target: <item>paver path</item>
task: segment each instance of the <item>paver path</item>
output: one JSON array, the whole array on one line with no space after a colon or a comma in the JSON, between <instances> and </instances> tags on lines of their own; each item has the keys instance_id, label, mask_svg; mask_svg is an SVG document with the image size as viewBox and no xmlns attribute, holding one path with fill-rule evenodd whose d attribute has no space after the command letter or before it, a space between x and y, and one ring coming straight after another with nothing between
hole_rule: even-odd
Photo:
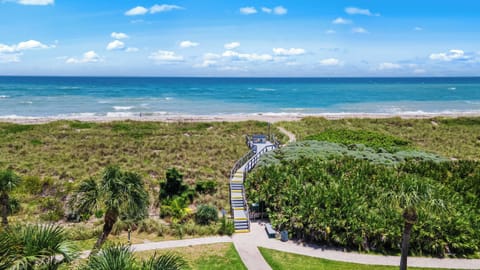
<instances>
[{"instance_id":1,"label":"paver path","mask_svg":"<svg viewBox=\"0 0 480 270\"><path fill-rule=\"evenodd\" d=\"M281 133L285 134L289 139L289 143L291 143L296 142L296 138L295 134L294 134L291 132L282 127L277 127Z\"/></svg>"}]
</instances>

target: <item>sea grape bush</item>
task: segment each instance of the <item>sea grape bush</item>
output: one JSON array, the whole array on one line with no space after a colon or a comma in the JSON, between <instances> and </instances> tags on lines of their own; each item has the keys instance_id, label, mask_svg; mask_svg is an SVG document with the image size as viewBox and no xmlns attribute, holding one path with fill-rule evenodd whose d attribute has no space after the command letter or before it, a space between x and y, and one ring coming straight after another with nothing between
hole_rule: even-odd
<instances>
[{"instance_id":1,"label":"sea grape bush","mask_svg":"<svg viewBox=\"0 0 480 270\"><path fill-rule=\"evenodd\" d=\"M293 236L309 241L345 247L357 250L390 253L398 252L402 234L402 210L392 204L385 202L385 194L399 190L399 186L406 181L414 182L419 181L429 186L434 199L442 204L445 211L430 211L426 204L420 203L418 207L419 220L413 230L410 246L410 253L415 255L454 256L461 257L478 255L480 244L480 218L479 201L480 161L450 161L428 154L417 152L402 154L375 153L371 148L361 148L360 153L354 153L345 146L319 142L302 142L284 148L266 157L255 171L250 174L246 183L251 202L265 201L272 224L278 229L287 229Z\"/></svg>"}]
</instances>

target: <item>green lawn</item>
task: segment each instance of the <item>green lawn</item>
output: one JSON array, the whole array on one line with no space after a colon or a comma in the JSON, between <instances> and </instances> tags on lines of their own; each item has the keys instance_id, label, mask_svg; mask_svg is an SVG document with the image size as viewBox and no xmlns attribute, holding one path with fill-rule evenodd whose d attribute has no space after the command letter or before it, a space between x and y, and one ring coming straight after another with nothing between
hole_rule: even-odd
<instances>
[{"instance_id":1,"label":"green lawn","mask_svg":"<svg viewBox=\"0 0 480 270\"><path fill-rule=\"evenodd\" d=\"M162 254L168 252L172 252L180 254L188 263L191 269L196 270L238 270L247 270L232 243L221 243L219 244L199 245L172 249L156 250L157 254ZM155 253L155 251L148 251L146 252L139 252L134 254L139 258L147 258Z\"/></svg>"},{"instance_id":2,"label":"green lawn","mask_svg":"<svg viewBox=\"0 0 480 270\"><path fill-rule=\"evenodd\" d=\"M399 268L395 266L380 266L357 264L334 261L306 256L283 252L259 247L260 251L269 265L271 266L273 270L288 270L292 269L313 270L329 270L333 269L338 270L395 270ZM432 270L432 268L410 268L408 269L425 270Z\"/></svg>"}]
</instances>

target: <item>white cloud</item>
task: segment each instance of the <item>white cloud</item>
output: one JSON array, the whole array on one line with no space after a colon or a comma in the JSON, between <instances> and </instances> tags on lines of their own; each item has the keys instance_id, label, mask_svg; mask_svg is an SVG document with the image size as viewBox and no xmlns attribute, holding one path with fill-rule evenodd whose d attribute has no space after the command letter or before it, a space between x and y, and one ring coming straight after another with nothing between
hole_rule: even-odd
<instances>
[{"instance_id":1,"label":"white cloud","mask_svg":"<svg viewBox=\"0 0 480 270\"><path fill-rule=\"evenodd\" d=\"M328 58L319 61L319 64L323 66L341 66L343 63L339 60L335 58Z\"/></svg>"},{"instance_id":2,"label":"white cloud","mask_svg":"<svg viewBox=\"0 0 480 270\"><path fill-rule=\"evenodd\" d=\"M353 34L354 33L365 34L370 33L364 28L360 27L356 27L352 29Z\"/></svg>"},{"instance_id":3,"label":"white cloud","mask_svg":"<svg viewBox=\"0 0 480 270\"><path fill-rule=\"evenodd\" d=\"M378 70L390 70L401 69L402 67L401 65L394 63L389 62L385 62L380 64L379 63Z\"/></svg>"},{"instance_id":4,"label":"white cloud","mask_svg":"<svg viewBox=\"0 0 480 270\"><path fill-rule=\"evenodd\" d=\"M416 31L421 31L424 29L421 27L417 26L416 28L415 26L413 30Z\"/></svg>"},{"instance_id":5,"label":"white cloud","mask_svg":"<svg viewBox=\"0 0 480 270\"><path fill-rule=\"evenodd\" d=\"M185 48L195 47L199 46L199 43L190 41L186 40L188 41L181 41L179 45L180 47Z\"/></svg>"},{"instance_id":6,"label":"white cloud","mask_svg":"<svg viewBox=\"0 0 480 270\"><path fill-rule=\"evenodd\" d=\"M326 30L325 33L326 34L334 34L337 32L335 30L329 29L330 30Z\"/></svg>"},{"instance_id":7,"label":"white cloud","mask_svg":"<svg viewBox=\"0 0 480 270\"><path fill-rule=\"evenodd\" d=\"M180 62L184 61L184 60L183 56L177 55L175 52L171 51L158 50L157 52L152 53L149 57L149 59L151 59L157 62Z\"/></svg>"},{"instance_id":8,"label":"white cloud","mask_svg":"<svg viewBox=\"0 0 480 270\"><path fill-rule=\"evenodd\" d=\"M273 48L273 51L275 55L282 56L287 56L302 55L306 53L306 52L304 49L300 48L292 48L288 49L282 48Z\"/></svg>"},{"instance_id":9,"label":"white cloud","mask_svg":"<svg viewBox=\"0 0 480 270\"><path fill-rule=\"evenodd\" d=\"M240 9L240 13L246 15L256 14L258 12L255 7L243 7L241 8Z\"/></svg>"},{"instance_id":10,"label":"white cloud","mask_svg":"<svg viewBox=\"0 0 480 270\"><path fill-rule=\"evenodd\" d=\"M125 13L126 16L132 16L143 15L147 13L148 11L148 9L142 6L138 6L136 7L131 9L126 12Z\"/></svg>"},{"instance_id":11,"label":"white cloud","mask_svg":"<svg viewBox=\"0 0 480 270\"><path fill-rule=\"evenodd\" d=\"M333 24L351 24L352 22L351 20L345 19L341 17L339 17L332 21Z\"/></svg>"},{"instance_id":12,"label":"white cloud","mask_svg":"<svg viewBox=\"0 0 480 270\"><path fill-rule=\"evenodd\" d=\"M117 40L115 40L111 42L107 45L106 49L109 50L120 50L125 48L125 46L124 42Z\"/></svg>"},{"instance_id":13,"label":"white cloud","mask_svg":"<svg viewBox=\"0 0 480 270\"><path fill-rule=\"evenodd\" d=\"M215 60L221 58L221 55L220 55L213 53L205 53L203 57L206 60Z\"/></svg>"},{"instance_id":14,"label":"white cloud","mask_svg":"<svg viewBox=\"0 0 480 270\"><path fill-rule=\"evenodd\" d=\"M270 12L271 14L273 10L271 8L263 7L261 8L262 12L270 14Z\"/></svg>"},{"instance_id":15,"label":"white cloud","mask_svg":"<svg viewBox=\"0 0 480 270\"><path fill-rule=\"evenodd\" d=\"M432 53L429 58L432 60L435 60L449 62L457 60L468 60L472 58L471 56L466 55L464 51L462 50L457 49L453 49L448 52L444 53Z\"/></svg>"},{"instance_id":16,"label":"white cloud","mask_svg":"<svg viewBox=\"0 0 480 270\"><path fill-rule=\"evenodd\" d=\"M118 40L119 39L126 39L130 37L127 34L119 32L112 32L111 35L111 37Z\"/></svg>"},{"instance_id":17,"label":"white cloud","mask_svg":"<svg viewBox=\"0 0 480 270\"><path fill-rule=\"evenodd\" d=\"M195 66L193 67L202 68L209 68L207 67L215 66L217 63L217 61L213 60L202 60L204 61L200 64L193 65Z\"/></svg>"},{"instance_id":18,"label":"white cloud","mask_svg":"<svg viewBox=\"0 0 480 270\"><path fill-rule=\"evenodd\" d=\"M175 5L161 4L163 5L155 5L150 8L150 13L152 14L166 12L174 10L180 10L185 8Z\"/></svg>"},{"instance_id":19,"label":"white cloud","mask_svg":"<svg viewBox=\"0 0 480 270\"><path fill-rule=\"evenodd\" d=\"M233 60L250 61L272 61L273 59L272 55L266 54L257 54L253 53L253 54L234 52L236 51L227 50L221 55L224 57L229 58Z\"/></svg>"},{"instance_id":20,"label":"white cloud","mask_svg":"<svg viewBox=\"0 0 480 270\"><path fill-rule=\"evenodd\" d=\"M239 47L240 45L240 43L238 42L232 42L230 43L224 44L224 48L228 50L231 50Z\"/></svg>"},{"instance_id":21,"label":"white cloud","mask_svg":"<svg viewBox=\"0 0 480 270\"><path fill-rule=\"evenodd\" d=\"M83 57L79 59L75 58L68 58L66 61L66 63L71 64L90 63L95 63L103 61L103 59L96 53L92 50L93 51L89 51L83 54Z\"/></svg>"},{"instance_id":22,"label":"white cloud","mask_svg":"<svg viewBox=\"0 0 480 270\"><path fill-rule=\"evenodd\" d=\"M128 53L133 52L137 52L140 50L138 48L134 47L129 47L124 51Z\"/></svg>"},{"instance_id":23,"label":"white cloud","mask_svg":"<svg viewBox=\"0 0 480 270\"><path fill-rule=\"evenodd\" d=\"M350 15L358 15L375 16L380 16L380 14L376 13L375 14L373 13L368 9L363 9L355 7L347 7L346 9L345 7L345 12Z\"/></svg>"},{"instance_id":24,"label":"white cloud","mask_svg":"<svg viewBox=\"0 0 480 270\"><path fill-rule=\"evenodd\" d=\"M54 4L54 0L18 0L17 3L23 5L52 5Z\"/></svg>"},{"instance_id":25,"label":"white cloud","mask_svg":"<svg viewBox=\"0 0 480 270\"><path fill-rule=\"evenodd\" d=\"M282 6L278 6L273 9L273 13L277 15L284 15L288 13L288 10Z\"/></svg>"},{"instance_id":26,"label":"white cloud","mask_svg":"<svg viewBox=\"0 0 480 270\"><path fill-rule=\"evenodd\" d=\"M10 45L2 44L0 42L0 61L3 62L19 62L23 51L37 49L44 49L53 48L56 46L54 45L49 46L35 40L29 40L27 41L20 42L17 44Z\"/></svg>"}]
</instances>

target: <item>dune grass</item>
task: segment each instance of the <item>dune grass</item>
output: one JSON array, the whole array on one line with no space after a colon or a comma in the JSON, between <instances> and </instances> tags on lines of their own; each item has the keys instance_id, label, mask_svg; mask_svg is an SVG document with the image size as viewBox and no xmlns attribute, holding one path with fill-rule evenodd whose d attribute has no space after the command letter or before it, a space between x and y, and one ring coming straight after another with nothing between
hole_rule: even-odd
<instances>
[{"instance_id":1,"label":"dune grass","mask_svg":"<svg viewBox=\"0 0 480 270\"><path fill-rule=\"evenodd\" d=\"M368 265L349 263L318 258L273 250L265 248L259 247L260 251L267 262L271 266L273 270L288 270L292 269L313 270L329 270L333 269L338 270L394 270L399 268L396 266L388 266ZM434 270L434 268L421 268L409 267L409 269L424 270Z\"/></svg>"},{"instance_id":2,"label":"dune grass","mask_svg":"<svg viewBox=\"0 0 480 270\"><path fill-rule=\"evenodd\" d=\"M311 136L316 136L325 131L332 133L332 130L346 130L366 132L393 136L402 140L402 143L420 150L431 152L450 158L479 160L480 138L480 117L462 118L443 118L421 119L404 119L398 118L376 119L351 119L329 120L317 117L307 117L300 121L275 123L277 126L281 126L294 133L298 140L303 140Z\"/></svg>"}]
</instances>

